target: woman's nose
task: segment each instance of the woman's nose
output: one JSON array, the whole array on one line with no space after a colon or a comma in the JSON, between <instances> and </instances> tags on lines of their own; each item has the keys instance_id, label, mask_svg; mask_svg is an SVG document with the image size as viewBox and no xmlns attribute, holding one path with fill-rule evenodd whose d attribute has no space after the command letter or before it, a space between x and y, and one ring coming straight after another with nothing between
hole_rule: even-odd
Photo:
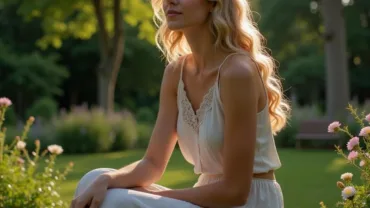
<instances>
[{"instance_id":1,"label":"woman's nose","mask_svg":"<svg viewBox=\"0 0 370 208\"><path fill-rule=\"evenodd\" d=\"M164 0L165 2L165 3L173 5L178 4L178 0Z\"/></svg>"}]
</instances>

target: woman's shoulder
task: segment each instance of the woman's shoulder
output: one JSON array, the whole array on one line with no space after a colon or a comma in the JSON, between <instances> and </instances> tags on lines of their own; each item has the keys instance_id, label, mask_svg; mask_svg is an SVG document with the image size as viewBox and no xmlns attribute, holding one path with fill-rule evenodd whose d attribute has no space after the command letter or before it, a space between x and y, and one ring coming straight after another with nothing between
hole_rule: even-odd
<instances>
[{"instance_id":1,"label":"woman's shoulder","mask_svg":"<svg viewBox=\"0 0 370 208\"><path fill-rule=\"evenodd\" d=\"M258 70L256 65L253 59L247 54L243 54L239 53L241 54L236 54L230 57L230 59L224 64L220 70L220 78L223 79L229 80L231 81L235 79L241 79L246 81L250 81L250 79L253 79L258 76Z\"/></svg>"},{"instance_id":2,"label":"woman's shoulder","mask_svg":"<svg viewBox=\"0 0 370 208\"><path fill-rule=\"evenodd\" d=\"M165 73L178 74L182 73L181 72L182 64L183 66L186 56L184 56L186 55L182 56L175 60L167 64L167 66L165 68Z\"/></svg>"},{"instance_id":3,"label":"woman's shoulder","mask_svg":"<svg viewBox=\"0 0 370 208\"><path fill-rule=\"evenodd\" d=\"M177 59L167 64L167 65L165 68L163 77L163 81L166 81L168 84L169 82L171 87L177 88L180 78L182 67L183 64L185 59L185 56L182 56Z\"/></svg>"}]
</instances>

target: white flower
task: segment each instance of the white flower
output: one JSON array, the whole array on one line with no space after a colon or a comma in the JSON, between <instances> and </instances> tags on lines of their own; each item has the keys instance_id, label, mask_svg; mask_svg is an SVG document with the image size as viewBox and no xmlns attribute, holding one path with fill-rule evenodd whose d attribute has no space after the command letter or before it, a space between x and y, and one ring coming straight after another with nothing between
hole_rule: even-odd
<instances>
[{"instance_id":1,"label":"white flower","mask_svg":"<svg viewBox=\"0 0 370 208\"><path fill-rule=\"evenodd\" d=\"M341 175L341 179L345 181L351 181L353 176L353 174L348 172L346 173L345 173Z\"/></svg>"},{"instance_id":2,"label":"white flower","mask_svg":"<svg viewBox=\"0 0 370 208\"><path fill-rule=\"evenodd\" d=\"M59 155L63 152L63 148L61 146L57 145L49 145L47 148L50 153L54 154Z\"/></svg>"},{"instance_id":3,"label":"white flower","mask_svg":"<svg viewBox=\"0 0 370 208\"><path fill-rule=\"evenodd\" d=\"M351 199L349 200L353 199L353 198L356 193L356 189L352 186L349 186L345 188L342 191L342 196L344 200Z\"/></svg>"},{"instance_id":4,"label":"white flower","mask_svg":"<svg viewBox=\"0 0 370 208\"><path fill-rule=\"evenodd\" d=\"M25 148L26 147L26 143L22 141L18 141L16 145L17 148L21 150Z\"/></svg>"},{"instance_id":5,"label":"white flower","mask_svg":"<svg viewBox=\"0 0 370 208\"><path fill-rule=\"evenodd\" d=\"M359 164L362 168L366 163L364 160L361 160Z\"/></svg>"},{"instance_id":6,"label":"white flower","mask_svg":"<svg viewBox=\"0 0 370 208\"><path fill-rule=\"evenodd\" d=\"M59 195L56 191L52 191L51 195L52 194L54 196L60 197L59 196Z\"/></svg>"}]
</instances>

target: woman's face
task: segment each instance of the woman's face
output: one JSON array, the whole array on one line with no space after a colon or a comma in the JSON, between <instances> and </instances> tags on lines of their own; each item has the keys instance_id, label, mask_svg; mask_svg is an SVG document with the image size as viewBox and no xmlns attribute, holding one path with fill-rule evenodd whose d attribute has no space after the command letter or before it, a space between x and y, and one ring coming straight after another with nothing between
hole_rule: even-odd
<instances>
[{"instance_id":1,"label":"woman's face","mask_svg":"<svg viewBox=\"0 0 370 208\"><path fill-rule=\"evenodd\" d=\"M163 0L163 9L165 13L168 26L169 30L180 30L189 27L205 25L212 10L213 4L214 2L207 0Z\"/></svg>"}]
</instances>

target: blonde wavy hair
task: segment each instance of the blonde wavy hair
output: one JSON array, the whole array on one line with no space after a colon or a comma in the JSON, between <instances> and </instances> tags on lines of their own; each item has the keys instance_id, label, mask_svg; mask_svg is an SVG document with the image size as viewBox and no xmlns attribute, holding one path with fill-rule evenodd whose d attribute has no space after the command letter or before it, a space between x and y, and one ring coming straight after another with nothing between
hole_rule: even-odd
<instances>
[{"instance_id":1,"label":"blonde wavy hair","mask_svg":"<svg viewBox=\"0 0 370 208\"><path fill-rule=\"evenodd\" d=\"M261 74L268 94L270 120L274 135L278 132L286 125L290 110L288 102L284 97L280 80L275 71L275 64L273 59L268 53L263 45L264 38L255 25L249 3L245 0L211 0L215 3L215 7L211 14L210 29L215 39L215 47L226 51L250 54L250 58L256 63ZM191 52L190 47L183 33L179 31L173 31L169 29L167 24L162 6L163 0L152 0L152 4L154 11L154 20L158 28L156 35L156 41L157 45L169 63L175 61L180 57Z\"/></svg>"}]
</instances>

